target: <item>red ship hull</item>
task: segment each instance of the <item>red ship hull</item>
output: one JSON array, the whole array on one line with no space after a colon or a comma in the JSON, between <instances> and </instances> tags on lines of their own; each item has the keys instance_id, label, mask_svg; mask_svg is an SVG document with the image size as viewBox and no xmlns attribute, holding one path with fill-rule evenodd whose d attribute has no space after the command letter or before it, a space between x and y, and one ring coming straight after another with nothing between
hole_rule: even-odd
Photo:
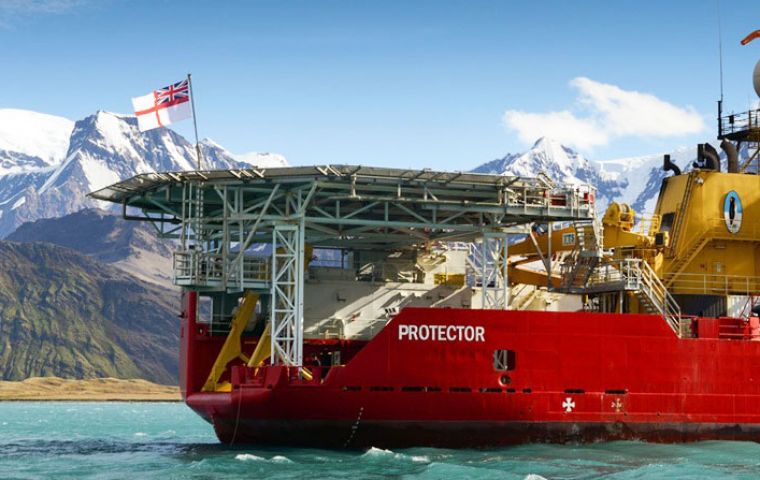
<instances>
[{"instance_id":1,"label":"red ship hull","mask_svg":"<svg viewBox=\"0 0 760 480\"><path fill-rule=\"evenodd\" d=\"M317 358L326 351L340 351L345 365L332 367L309 367L315 378L308 382L286 367L263 367L257 370L241 365L233 366L229 377L234 389L228 393L204 393L198 392L223 340L208 336L194 321L195 297L189 294L182 336L182 386L187 404L213 425L220 440L226 443L252 443L344 448L417 446L476 447L532 442L595 441L629 439L668 442L711 439L760 440L760 345L756 325L733 319L694 319L695 338L678 338L661 317L651 315L405 308L370 342L309 341L305 346L306 358ZM493 359L495 350L510 350L510 371L496 370ZM482 337L464 335L467 327L482 328Z\"/></svg>"}]
</instances>

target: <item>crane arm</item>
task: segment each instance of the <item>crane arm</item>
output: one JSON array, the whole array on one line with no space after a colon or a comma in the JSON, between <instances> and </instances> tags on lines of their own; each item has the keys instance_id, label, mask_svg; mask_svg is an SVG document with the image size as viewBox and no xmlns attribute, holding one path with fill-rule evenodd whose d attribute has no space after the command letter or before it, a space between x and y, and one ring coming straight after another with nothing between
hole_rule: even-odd
<instances>
[{"instance_id":1,"label":"crane arm","mask_svg":"<svg viewBox=\"0 0 760 480\"><path fill-rule=\"evenodd\" d=\"M746 45L752 41L758 38L760 38L760 30L755 30L755 31L746 36L741 42L742 45Z\"/></svg>"}]
</instances>

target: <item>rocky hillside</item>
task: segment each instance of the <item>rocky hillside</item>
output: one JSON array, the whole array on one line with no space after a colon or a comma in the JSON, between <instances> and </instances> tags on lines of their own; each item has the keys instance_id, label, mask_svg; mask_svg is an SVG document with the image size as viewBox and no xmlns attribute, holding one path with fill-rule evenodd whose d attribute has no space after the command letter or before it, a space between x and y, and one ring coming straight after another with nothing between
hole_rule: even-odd
<instances>
[{"instance_id":1,"label":"rocky hillside","mask_svg":"<svg viewBox=\"0 0 760 480\"><path fill-rule=\"evenodd\" d=\"M171 270L172 246L170 241L159 239L153 227L144 222L128 221L113 213L97 209L86 209L58 218L42 219L24 224L6 238L11 241L22 242L45 242L67 247L92 257L104 263L110 264L142 280L152 282L164 287L171 286Z\"/></svg>"},{"instance_id":2,"label":"rocky hillside","mask_svg":"<svg viewBox=\"0 0 760 480\"><path fill-rule=\"evenodd\" d=\"M92 378L96 377L141 378L164 384L177 383L177 362L179 294L135 279L119 270L71 249L44 243L0 242L0 380L19 380L35 376L58 376L68 378Z\"/></svg>"}]
</instances>

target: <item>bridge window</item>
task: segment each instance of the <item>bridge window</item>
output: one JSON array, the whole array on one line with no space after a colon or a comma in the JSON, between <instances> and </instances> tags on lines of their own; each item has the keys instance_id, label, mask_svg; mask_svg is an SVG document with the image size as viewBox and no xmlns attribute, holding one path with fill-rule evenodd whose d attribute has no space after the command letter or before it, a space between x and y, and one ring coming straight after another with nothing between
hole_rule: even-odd
<instances>
[{"instance_id":1,"label":"bridge window","mask_svg":"<svg viewBox=\"0 0 760 480\"><path fill-rule=\"evenodd\" d=\"M495 350L493 356L493 365L495 370L500 371L510 371L515 369L515 352L511 350Z\"/></svg>"},{"instance_id":2,"label":"bridge window","mask_svg":"<svg viewBox=\"0 0 760 480\"><path fill-rule=\"evenodd\" d=\"M208 296L200 296L199 294L196 316L196 323L210 325L213 323L213 308L214 306L212 297Z\"/></svg>"}]
</instances>

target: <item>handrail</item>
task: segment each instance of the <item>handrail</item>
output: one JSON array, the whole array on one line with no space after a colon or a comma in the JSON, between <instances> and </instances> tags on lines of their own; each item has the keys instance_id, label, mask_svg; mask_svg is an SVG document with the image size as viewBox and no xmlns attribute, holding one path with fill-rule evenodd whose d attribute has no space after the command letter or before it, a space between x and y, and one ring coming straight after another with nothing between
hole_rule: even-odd
<instances>
[{"instance_id":1,"label":"handrail","mask_svg":"<svg viewBox=\"0 0 760 480\"><path fill-rule=\"evenodd\" d=\"M681 311L679 305L648 263L641 258L626 258L607 262L599 266L589 278L589 286L617 283L622 283L624 289L643 293L646 299L666 321L680 337L680 323Z\"/></svg>"},{"instance_id":2,"label":"handrail","mask_svg":"<svg viewBox=\"0 0 760 480\"><path fill-rule=\"evenodd\" d=\"M194 250L174 251L173 256L173 279L175 284L182 285L200 285L224 283L225 272L224 263L225 255ZM226 286L236 288L242 288L246 282L257 282L266 281L270 278L269 271L270 259L264 257L242 256L238 267L227 270Z\"/></svg>"},{"instance_id":3,"label":"handrail","mask_svg":"<svg viewBox=\"0 0 760 480\"><path fill-rule=\"evenodd\" d=\"M663 280L668 287L682 289L681 287L674 287L682 276L691 274L681 273L697 253L694 249L699 247L700 244L705 244L712 239L727 241L755 241L760 242L760 222L743 222L739 231L735 233L728 232L724 218L712 218L704 221L704 228L697 234L691 234L690 236L693 240L689 243L680 251L681 255L674 258L668 268L669 272L663 276Z\"/></svg>"},{"instance_id":4,"label":"handrail","mask_svg":"<svg viewBox=\"0 0 760 480\"><path fill-rule=\"evenodd\" d=\"M760 293L760 276L746 276L738 275L699 273L684 273L676 274L670 273L665 275L664 280L670 284L670 289L685 293L694 294L729 295L755 295Z\"/></svg>"},{"instance_id":5,"label":"handrail","mask_svg":"<svg viewBox=\"0 0 760 480\"><path fill-rule=\"evenodd\" d=\"M680 334L680 322L681 312L680 307L651 267L647 262L640 259L637 259L643 268L640 268L642 283L645 287L642 291L646 294L658 310L665 318L676 333Z\"/></svg>"},{"instance_id":6,"label":"handrail","mask_svg":"<svg viewBox=\"0 0 760 480\"><path fill-rule=\"evenodd\" d=\"M649 236L654 236L659 230L661 223L661 216L658 214L641 214L635 228L637 232Z\"/></svg>"},{"instance_id":7,"label":"handrail","mask_svg":"<svg viewBox=\"0 0 760 480\"><path fill-rule=\"evenodd\" d=\"M726 115L721 117L719 127L721 136L753 129L756 128L760 128L760 109L756 110L750 110L743 112Z\"/></svg>"}]
</instances>

